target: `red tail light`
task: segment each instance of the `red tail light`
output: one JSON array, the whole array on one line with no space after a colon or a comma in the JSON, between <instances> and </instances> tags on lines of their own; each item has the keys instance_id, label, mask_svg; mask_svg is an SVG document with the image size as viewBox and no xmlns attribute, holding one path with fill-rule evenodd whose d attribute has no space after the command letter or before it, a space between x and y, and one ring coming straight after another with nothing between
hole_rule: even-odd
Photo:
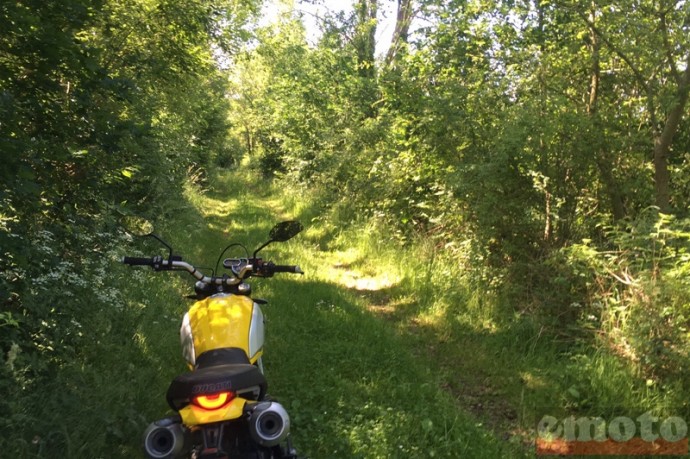
<instances>
[{"instance_id":1,"label":"red tail light","mask_svg":"<svg viewBox=\"0 0 690 459\"><path fill-rule=\"evenodd\" d=\"M235 392L226 391L210 395L201 395L197 396L192 399L192 403L202 408L209 410L214 410L222 408L235 398Z\"/></svg>"}]
</instances>

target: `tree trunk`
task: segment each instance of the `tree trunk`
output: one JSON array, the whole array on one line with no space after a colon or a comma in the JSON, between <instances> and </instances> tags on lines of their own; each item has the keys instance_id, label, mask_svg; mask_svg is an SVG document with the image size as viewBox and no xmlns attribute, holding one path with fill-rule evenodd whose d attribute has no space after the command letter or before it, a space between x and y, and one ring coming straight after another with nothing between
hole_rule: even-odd
<instances>
[{"instance_id":1,"label":"tree trunk","mask_svg":"<svg viewBox=\"0 0 690 459\"><path fill-rule=\"evenodd\" d=\"M659 135L655 137L653 155L656 203L661 212L667 213L671 212L670 174L668 167L668 159L673 139L677 131L687 104L690 88L690 54L686 61L686 69L679 78L676 99L667 117L663 129Z\"/></svg>"},{"instance_id":2,"label":"tree trunk","mask_svg":"<svg viewBox=\"0 0 690 459\"><path fill-rule=\"evenodd\" d=\"M623 203L623 196L613 174L613 168L610 159L607 158L605 146L597 146L594 153L595 157L595 162L609 202L614 219L619 220L625 217L625 211ZM598 35L592 26L589 27L590 37L590 46L592 59L592 63L589 93L589 98L587 106L587 113L591 120L593 127L598 134L604 131L597 116L601 69L600 64L600 53L601 45ZM595 24L597 8L593 3L588 23L592 25Z\"/></svg>"},{"instance_id":3,"label":"tree trunk","mask_svg":"<svg viewBox=\"0 0 690 459\"><path fill-rule=\"evenodd\" d=\"M250 131L249 127L245 127L245 140L246 144L247 152L249 156L252 156L253 152L253 138Z\"/></svg>"},{"instance_id":4,"label":"tree trunk","mask_svg":"<svg viewBox=\"0 0 690 459\"><path fill-rule=\"evenodd\" d=\"M388 67L394 64L400 50L408 41L409 30L413 14L412 0L398 0L397 15L395 27L390 47L387 53L385 62Z\"/></svg>"},{"instance_id":5,"label":"tree trunk","mask_svg":"<svg viewBox=\"0 0 690 459\"><path fill-rule=\"evenodd\" d=\"M577 12L588 25L596 38L602 40L609 49L624 61L633 72L637 81L647 94L647 102L650 121L653 127L653 158L655 189L655 201L661 212L667 213L671 211L671 193L670 174L668 168L668 158L673 139L682 119L688 99L688 94L690 90L690 54L686 55L685 68L681 74L674 59L673 46L669 40L667 34L668 30L664 11L659 11L658 16L660 32L664 35L664 47L661 51L667 56L667 63L671 69L671 74L676 83L675 92L675 99L666 117L663 128L660 133L656 128L657 124L656 108L654 106L654 98L659 95L649 83L648 79L636 65L629 55L616 45L596 26L593 16L588 17L582 12Z\"/></svg>"}]
</instances>

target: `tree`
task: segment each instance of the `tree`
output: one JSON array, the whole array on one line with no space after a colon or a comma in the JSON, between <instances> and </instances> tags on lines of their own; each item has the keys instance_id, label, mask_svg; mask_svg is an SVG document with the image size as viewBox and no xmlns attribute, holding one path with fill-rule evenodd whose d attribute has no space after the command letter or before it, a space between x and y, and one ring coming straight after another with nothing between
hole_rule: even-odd
<instances>
[{"instance_id":1,"label":"tree","mask_svg":"<svg viewBox=\"0 0 690 459\"><path fill-rule=\"evenodd\" d=\"M357 0L354 6L357 22L353 43L357 53L359 70L360 74L363 78L372 78L376 75L375 54L378 4L378 0Z\"/></svg>"},{"instance_id":2,"label":"tree","mask_svg":"<svg viewBox=\"0 0 690 459\"><path fill-rule=\"evenodd\" d=\"M672 199L671 178L668 167L673 141L685 111L690 91L690 43L687 38L688 18L688 4L682 1L663 1L658 2L642 2L630 11L626 6L615 4L609 6L600 26L595 21L595 17L577 9L581 19L612 53L620 59L632 73L632 78L643 98L647 116L647 122L653 142L652 161L654 169L655 203L662 212L669 213L672 209ZM637 41L637 37L644 39L644 44ZM635 34L625 33L631 30L637 30Z\"/></svg>"},{"instance_id":3,"label":"tree","mask_svg":"<svg viewBox=\"0 0 690 459\"><path fill-rule=\"evenodd\" d=\"M407 45L409 31L414 14L413 4L413 0L397 0L397 10L395 26L392 39L391 44L386 54L385 63L388 67L394 65L396 59L403 47Z\"/></svg>"},{"instance_id":4,"label":"tree","mask_svg":"<svg viewBox=\"0 0 690 459\"><path fill-rule=\"evenodd\" d=\"M214 49L228 49L242 40L244 22L258 10L259 1L233 0L88 0L44 1L25 0L0 3L0 153L3 165L0 169L0 330L0 353L13 356L11 365L0 365L0 410L4 413L0 448L9 455L25 456L27 449L17 452L6 445L31 445L36 432L48 432L56 426L72 429L64 418L69 403L55 382L66 371L79 372L99 349L113 313L119 314L114 282L105 274L118 233L115 223L122 212L162 216L178 207L189 165L208 162L224 145L227 135L225 84L215 59ZM65 455L68 447L46 435L30 454ZM37 386L54 405L35 403ZM78 443L90 442L71 431L67 436ZM111 450L92 453L96 455L113 454Z\"/></svg>"}]
</instances>

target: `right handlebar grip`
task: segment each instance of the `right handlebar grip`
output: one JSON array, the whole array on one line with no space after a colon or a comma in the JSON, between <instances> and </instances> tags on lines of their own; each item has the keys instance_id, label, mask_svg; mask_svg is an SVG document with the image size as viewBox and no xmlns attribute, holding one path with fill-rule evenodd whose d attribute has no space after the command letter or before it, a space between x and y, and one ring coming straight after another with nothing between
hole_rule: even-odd
<instances>
[{"instance_id":1,"label":"right handlebar grip","mask_svg":"<svg viewBox=\"0 0 690 459\"><path fill-rule=\"evenodd\" d=\"M126 256L122 258L122 263L125 264L133 266L141 265L146 266L153 266L154 262L152 258L129 257Z\"/></svg>"},{"instance_id":2,"label":"right handlebar grip","mask_svg":"<svg viewBox=\"0 0 690 459\"><path fill-rule=\"evenodd\" d=\"M278 272L291 273L304 274L300 267L296 265L275 265L272 269L273 272L278 273Z\"/></svg>"}]
</instances>

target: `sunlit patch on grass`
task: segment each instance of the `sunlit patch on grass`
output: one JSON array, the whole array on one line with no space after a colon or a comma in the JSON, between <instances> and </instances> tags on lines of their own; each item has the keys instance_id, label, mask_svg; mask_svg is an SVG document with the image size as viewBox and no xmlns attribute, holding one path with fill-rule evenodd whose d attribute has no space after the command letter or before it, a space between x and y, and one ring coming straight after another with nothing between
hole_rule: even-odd
<instances>
[{"instance_id":1,"label":"sunlit patch on grass","mask_svg":"<svg viewBox=\"0 0 690 459\"><path fill-rule=\"evenodd\" d=\"M310 240L314 241L318 241L326 237L329 232L329 228L325 225L309 225L306 229L304 236Z\"/></svg>"},{"instance_id":2,"label":"sunlit patch on grass","mask_svg":"<svg viewBox=\"0 0 690 459\"><path fill-rule=\"evenodd\" d=\"M271 219L263 218L256 218L253 222L249 223L245 221L230 221L226 226L221 229L225 237L226 236L231 236L235 239L238 235L245 234L267 235L270 227L269 225L272 221ZM263 235L261 239L266 239Z\"/></svg>"},{"instance_id":3,"label":"sunlit patch on grass","mask_svg":"<svg viewBox=\"0 0 690 459\"><path fill-rule=\"evenodd\" d=\"M149 353L148 345L146 335L141 332L137 332L133 335L133 339L137 346L141 349L142 353L147 354Z\"/></svg>"},{"instance_id":4,"label":"sunlit patch on grass","mask_svg":"<svg viewBox=\"0 0 690 459\"><path fill-rule=\"evenodd\" d=\"M548 387L548 385L544 378L531 372L524 371L520 373L520 378L526 388L531 389L544 389Z\"/></svg>"},{"instance_id":5,"label":"sunlit patch on grass","mask_svg":"<svg viewBox=\"0 0 690 459\"><path fill-rule=\"evenodd\" d=\"M353 289L362 292L374 292L392 288L400 282L400 277L391 273L384 269L377 272L368 273L366 267L366 261L358 249L351 249L344 251L335 252L331 258L331 265L326 275L328 279L349 289Z\"/></svg>"},{"instance_id":6,"label":"sunlit patch on grass","mask_svg":"<svg viewBox=\"0 0 690 459\"><path fill-rule=\"evenodd\" d=\"M343 251L335 251L331 253L331 261L334 268L341 269L346 269L357 263L361 262L362 255L357 249L353 248L348 249Z\"/></svg>"},{"instance_id":7,"label":"sunlit patch on grass","mask_svg":"<svg viewBox=\"0 0 690 459\"><path fill-rule=\"evenodd\" d=\"M238 201L233 199L226 201L219 200L204 196L201 200L201 205L194 205L205 217L213 216L218 217L228 217L238 206Z\"/></svg>"},{"instance_id":8,"label":"sunlit patch on grass","mask_svg":"<svg viewBox=\"0 0 690 459\"><path fill-rule=\"evenodd\" d=\"M266 199L263 204L270 209L275 213L277 219L283 221L292 220L295 218L291 212L285 210L285 208L280 200L276 199Z\"/></svg>"},{"instance_id":9,"label":"sunlit patch on grass","mask_svg":"<svg viewBox=\"0 0 690 459\"><path fill-rule=\"evenodd\" d=\"M190 185L185 186L184 195L187 200L191 204L205 217L227 217L238 208L239 203L237 199L230 199L226 201L209 197L208 195L200 193Z\"/></svg>"},{"instance_id":10,"label":"sunlit patch on grass","mask_svg":"<svg viewBox=\"0 0 690 459\"><path fill-rule=\"evenodd\" d=\"M360 291L378 291L390 288L397 284L399 280L391 277L384 273L383 275L375 277L363 276L365 277L360 277L359 273L352 271L347 271L343 277L343 284L348 288Z\"/></svg>"}]
</instances>

